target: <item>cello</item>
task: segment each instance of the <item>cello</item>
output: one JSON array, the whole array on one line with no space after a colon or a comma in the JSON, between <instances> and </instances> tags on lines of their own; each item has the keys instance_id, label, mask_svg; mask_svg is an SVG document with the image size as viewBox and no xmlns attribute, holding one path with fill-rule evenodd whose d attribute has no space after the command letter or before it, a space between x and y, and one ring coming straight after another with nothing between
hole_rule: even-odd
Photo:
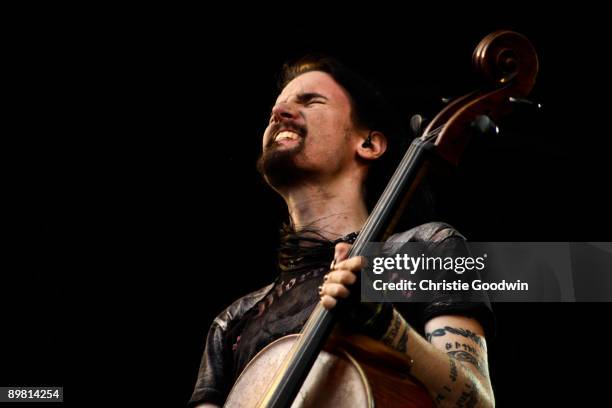
<instances>
[{"instance_id":1,"label":"cello","mask_svg":"<svg viewBox=\"0 0 612 408\"><path fill-rule=\"evenodd\" d=\"M425 388L408 372L412 362L409 357L363 335L337 335L334 328L341 315L337 308L328 310L318 303L300 333L283 337L266 346L247 364L228 395L225 406L251 408L322 407L433 407L433 401ZM538 70L538 59L534 48L527 38L513 31L496 31L483 38L474 50L472 60L474 68L483 80L483 87L449 102L410 145L349 252L348 257L363 255L367 242L380 241L390 234L422 178L436 159L456 166L477 129L483 131L511 111L514 104L524 100L534 85Z\"/></svg>"}]
</instances>

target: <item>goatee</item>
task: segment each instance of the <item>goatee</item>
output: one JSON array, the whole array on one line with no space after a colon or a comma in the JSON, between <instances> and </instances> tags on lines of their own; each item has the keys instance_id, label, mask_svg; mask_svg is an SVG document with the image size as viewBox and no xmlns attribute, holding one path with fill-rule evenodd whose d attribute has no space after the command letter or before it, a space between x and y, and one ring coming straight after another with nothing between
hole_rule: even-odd
<instances>
[{"instance_id":1,"label":"goatee","mask_svg":"<svg viewBox=\"0 0 612 408\"><path fill-rule=\"evenodd\" d=\"M296 159L304 148L304 139L301 137L299 143L294 147L287 149L282 149L276 144L272 144L265 149L260 156L257 162L257 169L271 187L275 189L290 186L298 182L305 176L305 171L299 168L296 163Z\"/></svg>"}]
</instances>

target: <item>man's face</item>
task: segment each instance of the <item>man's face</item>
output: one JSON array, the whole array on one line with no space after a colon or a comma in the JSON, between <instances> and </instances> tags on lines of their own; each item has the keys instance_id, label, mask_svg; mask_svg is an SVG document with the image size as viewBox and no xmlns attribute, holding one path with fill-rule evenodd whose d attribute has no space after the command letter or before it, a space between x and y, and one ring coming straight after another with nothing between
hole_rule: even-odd
<instances>
[{"instance_id":1,"label":"man's face","mask_svg":"<svg viewBox=\"0 0 612 408\"><path fill-rule=\"evenodd\" d=\"M273 108L269 124L264 133L263 140L263 149L258 166L272 187L286 187L302 181L306 178L334 177L348 167L347 163L355 159L354 145L358 142L356 130L351 117L351 104L348 94L328 73L313 71L301 75L294 79L282 90Z\"/></svg>"}]
</instances>

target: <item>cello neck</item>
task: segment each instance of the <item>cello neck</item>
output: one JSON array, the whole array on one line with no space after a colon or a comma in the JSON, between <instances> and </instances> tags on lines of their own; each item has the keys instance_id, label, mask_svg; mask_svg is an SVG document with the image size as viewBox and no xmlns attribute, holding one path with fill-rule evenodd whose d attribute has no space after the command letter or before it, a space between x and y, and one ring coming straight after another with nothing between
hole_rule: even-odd
<instances>
[{"instance_id":1,"label":"cello neck","mask_svg":"<svg viewBox=\"0 0 612 408\"><path fill-rule=\"evenodd\" d=\"M328 311L319 302L303 328L299 339L289 353L282 366L268 390L258 404L258 408L282 408L289 407L295 398L319 353L330 334L337 320L337 308ZM413 188L422 167L427 152L434 147L432 143L422 138L417 138L411 144L367 220L349 252L348 257L361 255L369 242L380 240L408 187Z\"/></svg>"}]
</instances>

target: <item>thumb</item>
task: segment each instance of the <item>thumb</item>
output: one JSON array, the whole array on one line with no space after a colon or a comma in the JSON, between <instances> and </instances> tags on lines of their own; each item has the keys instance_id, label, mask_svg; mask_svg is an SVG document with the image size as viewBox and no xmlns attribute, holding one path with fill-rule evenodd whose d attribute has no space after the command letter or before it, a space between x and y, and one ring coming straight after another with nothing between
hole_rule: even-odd
<instances>
[{"instance_id":1,"label":"thumb","mask_svg":"<svg viewBox=\"0 0 612 408\"><path fill-rule=\"evenodd\" d=\"M345 260L347 257L350 249L352 245L347 243L342 242L337 244L336 244L335 248L334 259L336 263Z\"/></svg>"}]
</instances>

